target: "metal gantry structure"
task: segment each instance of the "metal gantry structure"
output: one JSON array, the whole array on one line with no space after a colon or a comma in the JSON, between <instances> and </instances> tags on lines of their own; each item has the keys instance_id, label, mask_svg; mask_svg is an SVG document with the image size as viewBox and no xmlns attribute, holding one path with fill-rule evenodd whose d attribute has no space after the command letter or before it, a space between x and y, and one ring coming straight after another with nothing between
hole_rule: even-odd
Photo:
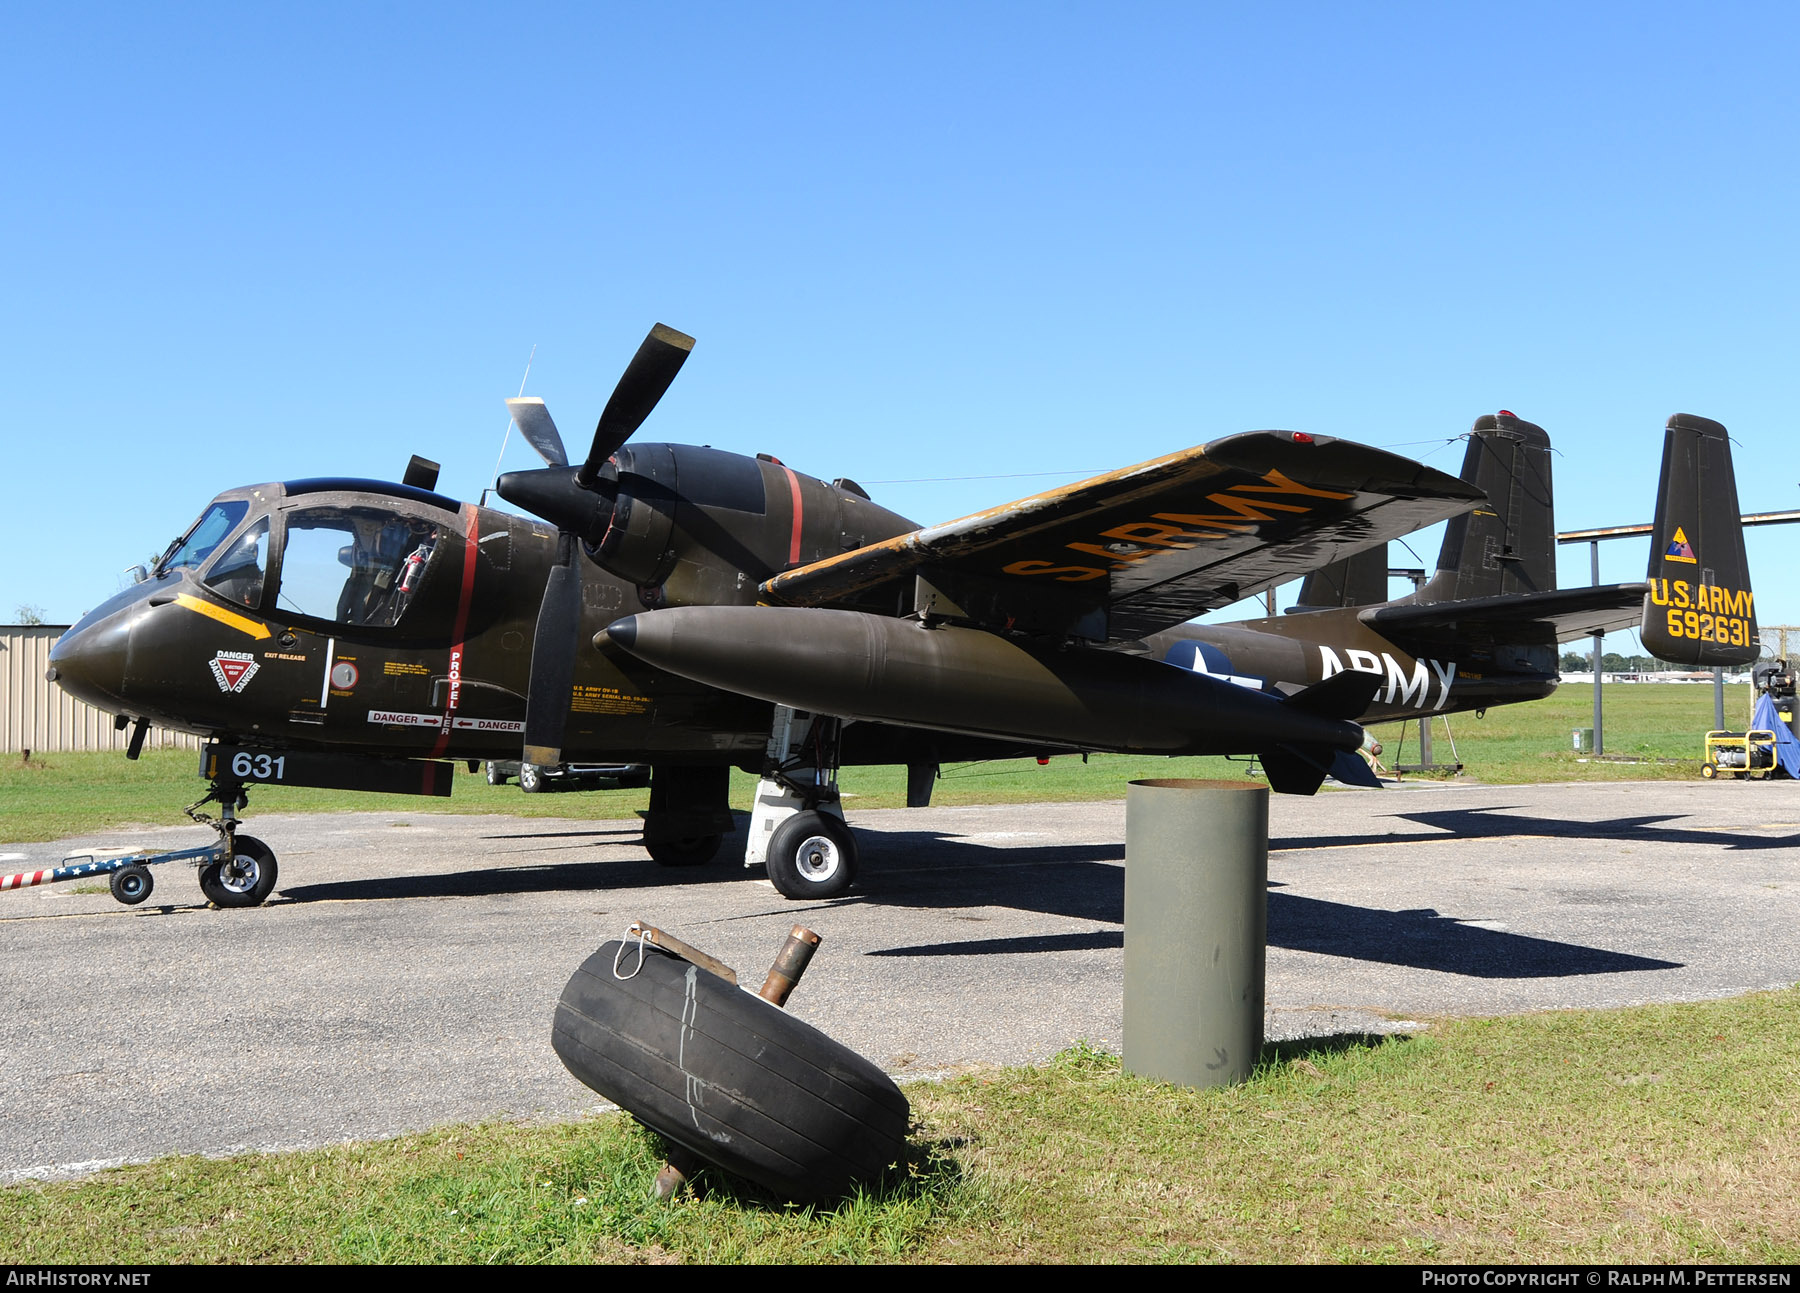
<instances>
[{"instance_id":1,"label":"metal gantry structure","mask_svg":"<svg viewBox=\"0 0 1800 1293\"><path fill-rule=\"evenodd\" d=\"M1590 545L1592 586L1600 585L1599 544L1606 540L1650 536L1655 526L1647 523L1633 525L1561 532L1557 536L1558 545L1585 542ZM1602 657L1603 634L1594 634L1592 641L1594 754L1603 754ZM1740 519L1744 527L1784 524L1800 522L1800 510L1744 514ZM1720 728L1724 727L1723 704L1723 669L1716 666L1713 670L1715 694L1715 724ZM1782 630L1785 655L1786 630Z\"/></svg>"}]
</instances>

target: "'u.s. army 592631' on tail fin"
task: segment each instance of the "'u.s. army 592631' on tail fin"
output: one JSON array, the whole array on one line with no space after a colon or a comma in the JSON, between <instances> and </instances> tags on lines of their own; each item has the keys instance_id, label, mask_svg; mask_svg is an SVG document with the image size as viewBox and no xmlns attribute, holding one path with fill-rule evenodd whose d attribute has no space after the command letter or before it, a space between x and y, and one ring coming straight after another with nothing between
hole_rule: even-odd
<instances>
[{"instance_id":1,"label":"'u.s. army 592631' on tail fin","mask_svg":"<svg viewBox=\"0 0 1800 1293\"><path fill-rule=\"evenodd\" d=\"M1700 666L1738 665L1755 661L1759 652L1753 598L1728 435L1722 424L1695 415L1677 414L1668 419L1648 568L1641 634L1645 649L1662 660Z\"/></svg>"}]
</instances>

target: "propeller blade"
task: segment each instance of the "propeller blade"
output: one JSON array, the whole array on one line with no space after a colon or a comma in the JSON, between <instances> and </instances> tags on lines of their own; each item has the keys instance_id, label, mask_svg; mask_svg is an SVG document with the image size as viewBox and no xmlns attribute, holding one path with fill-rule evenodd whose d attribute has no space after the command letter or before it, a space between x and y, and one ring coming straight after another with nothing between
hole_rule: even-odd
<instances>
[{"instance_id":1,"label":"propeller blade","mask_svg":"<svg viewBox=\"0 0 1800 1293\"><path fill-rule=\"evenodd\" d=\"M568 466L568 457L561 437L542 399L537 397L507 398L506 405L522 435L551 468Z\"/></svg>"},{"instance_id":2,"label":"propeller blade","mask_svg":"<svg viewBox=\"0 0 1800 1293\"><path fill-rule=\"evenodd\" d=\"M562 746L571 698L581 607L581 574L575 536L565 531L558 534L557 558L547 582L534 637L523 746L524 761L542 766L554 766L562 761Z\"/></svg>"},{"instance_id":3,"label":"propeller blade","mask_svg":"<svg viewBox=\"0 0 1800 1293\"><path fill-rule=\"evenodd\" d=\"M654 325L622 376L599 419L587 459L576 477L582 488L591 488L601 467L641 425L666 392L695 344L694 338L658 323Z\"/></svg>"}]
</instances>

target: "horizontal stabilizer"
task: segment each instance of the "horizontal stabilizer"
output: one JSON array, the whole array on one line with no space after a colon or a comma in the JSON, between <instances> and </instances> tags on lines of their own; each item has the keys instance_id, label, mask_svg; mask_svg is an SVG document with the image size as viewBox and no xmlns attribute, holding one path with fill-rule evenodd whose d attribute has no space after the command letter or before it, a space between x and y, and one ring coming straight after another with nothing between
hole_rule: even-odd
<instances>
[{"instance_id":1,"label":"horizontal stabilizer","mask_svg":"<svg viewBox=\"0 0 1800 1293\"><path fill-rule=\"evenodd\" d=\"M1357 619L1391 640L1402 643L1421 640L1477 644L1549 645L1595 634L1633 628L1640 620L1647 584L1633 583L1477 598L1451 602L1396 604L1365 609Z\"/></svg>"}]
</instances>

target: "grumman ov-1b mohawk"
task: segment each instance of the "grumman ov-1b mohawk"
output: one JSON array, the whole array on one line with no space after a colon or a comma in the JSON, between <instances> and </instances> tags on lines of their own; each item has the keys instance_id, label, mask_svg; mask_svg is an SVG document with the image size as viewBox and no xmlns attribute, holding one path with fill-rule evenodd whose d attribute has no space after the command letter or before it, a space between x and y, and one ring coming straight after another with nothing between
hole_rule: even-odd
<instances>
[{"instance_id":1,"label":"grumman ov-1b mohawk","mask_svg":"<svg viewBox=\"0 0 1800 1293\"><path fill-rule=\"evenodd\" d=\"M685 362L693 340L658 324L643 343L602 413L584 461L575 468L542 401L509 400L517 425L549 465L501 477L498 492L548 525L436 494L436 465L416 457L402 484L325 477L227 490L132 588L92 611L55 646L51 675L72 693L133 723L133 758L150 723L208 737L201 763L230 841L246 785L271 782L447 795L453 760L611 761L653 766L645 846L665 866L707 862L733 824L726 797L730 767L760 774L745 854L790 898L831 898L853 881L857 849L839 808L836 773L842 765L906 764L911 805L924 805L943 761L1095 751L1259 755L1275 790L1311 794L1328 773L1369 785L1358 720L1526 699L1554 685L1552 642L1566 615L1591 632L1589 602L1536 604L1525 618L1496 609L1552 587L1535 565L1522 593L1508 536L1548 520L1548 462L1510 451L1528 425L1504 416L1475 438L1505 458L1520 495L1468 519L1435 599L1198 632L1188 619L1489 503L1484 487L1377 449L1291 431L1238 434L946 524L923 528L877 505L853 481L811 479L770 456L631 440ZM209 895L226 906L259 903L273 887L276 861L263 847L235 859ZM1265 639L1275 645L1246 687L1250 658L1222 654ZM1503 646L1525 624L1530 642Z\"/></svg>"}]
</instances>

